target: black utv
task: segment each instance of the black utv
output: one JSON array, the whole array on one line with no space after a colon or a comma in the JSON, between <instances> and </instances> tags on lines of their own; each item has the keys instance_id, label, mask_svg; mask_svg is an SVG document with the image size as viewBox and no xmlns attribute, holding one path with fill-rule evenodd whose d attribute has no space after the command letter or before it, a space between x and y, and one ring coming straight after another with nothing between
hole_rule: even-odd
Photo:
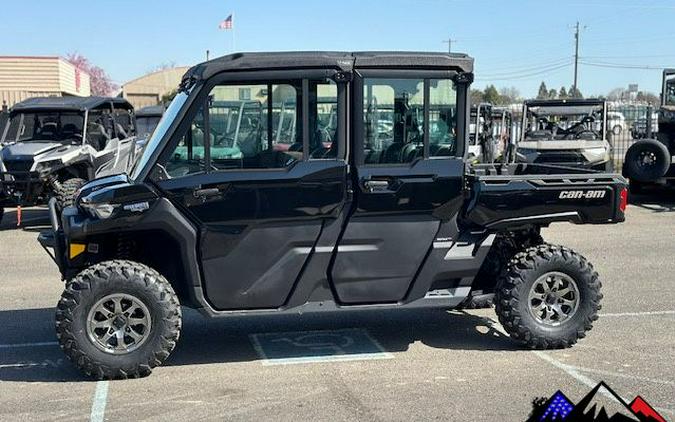
<instances>
[{"instance_id":1,"label":"black utv","mask_svg":"<svg viewBox=\"0 0 675 422\"><path fill-rule=\"evenodd\" d=\"M623 222L627 187L621 176L522 164L468 166L469 88L473 78L473 59L462 54L365 52L361 53L237 53L196 65L185 74L178 92L130 175L101 178L83 186L74 205L60 212L51 200L52 229L39 234L42 245L49 248L67 284L56 310L56 332L63 351L85 373L98 378L142 377L166 360L175 346L181 330L181 305L197 309L210 317L372 309L437 307L447 310L461 305L476 287L496 289L496 313L511 337L532 348L567 348L583 337L597 318L601 299L599 275L585 258L568 248L544 243L538 229L554 222L601 224ZM228 125L229 114L220 103L255 98L266 111L242 125ZM295 120L292 145L280 148L275 145L281 104ZM334 126L319 116L334 110ZM381 121L391 121L391 131L382 129Z\"/></svg>"},{"instance_id":2,"label":"black utv","mask_svg":"<svg viewBox=\"0 0 675 422\"><path fill-rule=\"evenodd\" d=\"M658 113L658 130L656 139L643 139L634 143L626 152L623 168L623 174L630 179L631 192L639 193L645 185L675 186L675 165L672 165L675 154L675 69L664 69L662 79L661 106Z\"/></svg>"},{"instance_id":3,"label":"black utv","mask_svg":"<svg viewBox=\"0 0 675 422\"><path fill-rule=\"evenodd\" d=\"M62 207L70 204L77 189L97 175L113 172L117 168L124 168L133 157L134 150L134 124L133 107L127 101L120 98L92 97L37 97L18 103L10 110L7 123L0 134L0 218L5 207L26 206L46 204L49 198L55 196Z\"/></svg>"}]
</instances>

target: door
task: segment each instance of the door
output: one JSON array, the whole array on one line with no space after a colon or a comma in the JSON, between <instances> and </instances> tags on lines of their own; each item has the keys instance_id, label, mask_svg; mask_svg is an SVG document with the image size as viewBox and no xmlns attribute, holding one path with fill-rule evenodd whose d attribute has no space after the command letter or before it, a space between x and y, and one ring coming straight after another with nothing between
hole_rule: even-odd
<instances>
[{"instance_id":1,"label":"door","mask_svg":"<svg viewBox=\"0 0 675 422\"><path fill-rule=\"evenodd\" d=\"M452 80L421 77L369 75L368 71L362 71L354 86L354 122L355 173L354 188L356 205L340 240L331 272L333 287L341 303L352 304L397 302L403 300L433 243L442 221L453 217L445 211L449 202L461 195L464 169L463 144L458 144L457 139L463 139L458 131L458 115L465 116L465 110L457 111L457 88Z\"/></svg>"},{"instance_id":2,"label":"door","mask_svg":"<svg viewBox=\"0 0 675 422\"><path fill-rule=\"evenodd\" d=\"M282 79L233 82L231 74L226 81L207 90L208 94L193 107L189 124L183 124L162 158L168 179L157 183L199 226L203 281L206 299L218 310L276 308L285 303L325 223L338 215L345 202L346 164L338 152L339 129L322 124L318 99L338 105L336 84L327 79L295 79L290 75ZM278 121L289 116L298 120L292 125L282 125Z\"/></svg>"}]
</instances>

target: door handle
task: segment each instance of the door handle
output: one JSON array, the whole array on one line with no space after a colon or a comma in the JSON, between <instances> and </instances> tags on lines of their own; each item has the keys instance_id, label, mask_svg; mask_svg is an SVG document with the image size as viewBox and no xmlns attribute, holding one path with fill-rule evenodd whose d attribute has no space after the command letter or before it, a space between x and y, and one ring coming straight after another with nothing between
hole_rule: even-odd
<instances>
[{"instance_id":1,"label":"door handle","mask_svg":"<svg viewBox=\"0 0 675 422\"><path fill-rule=\"evenodd\" d=\"M220 190L217 188L206 188L202 189L197 189L193 191L193 196L196 198L204 198L216 196L220 194Z\"/></svg>"},{"instance_id":2,"label":"door handle","mask_svg":"<svg viewBox=\"0 0 675 422\"><path fill-rule=\"evenodd\" d=\"M390 184L388 181L382 180L367 180L365 181L364 182L364 187L370 192L386 190L388 189Z\"/></svg>"}]
</instances>

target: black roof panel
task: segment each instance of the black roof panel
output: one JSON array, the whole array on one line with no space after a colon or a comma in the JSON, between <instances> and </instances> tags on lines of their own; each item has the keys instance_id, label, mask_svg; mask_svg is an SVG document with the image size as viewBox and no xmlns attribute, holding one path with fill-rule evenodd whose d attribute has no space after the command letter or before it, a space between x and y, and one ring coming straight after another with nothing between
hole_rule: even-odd
<instances>
[{"instance_id":1,"label":"black roof panel","mask_svg":"<svg viewBox=\"0 0 675 422\"><path fill-rule=\"evenodd\" d=\"M111 102L124 108L133 109L132 105L125 99L117 97L99 97L95 96L87 97L81 97L67 96L65 97L38 97L30 98L16 104L12 108L12 112L32 110L58 110L81 111L96 108L107 102Z\"/></svg>"},{"instance_id":2,"label":"black roof panel","mask_svg":"<svg viewBox=\"0 0 675 422\"><path fill-rule=\"evenodd\" d=\"M468 73L473 71L473 59L467 55L451 53L407 52L315 52L276 52L236 53L217 58L194 66L185 73L184 78L207 79L217 73L226 71L249 70L270 70L323 68L339 70L353 67L360 68L376 68L380 67L395 68L422 68L453 69Z\"/></svg>"}]
</instances>

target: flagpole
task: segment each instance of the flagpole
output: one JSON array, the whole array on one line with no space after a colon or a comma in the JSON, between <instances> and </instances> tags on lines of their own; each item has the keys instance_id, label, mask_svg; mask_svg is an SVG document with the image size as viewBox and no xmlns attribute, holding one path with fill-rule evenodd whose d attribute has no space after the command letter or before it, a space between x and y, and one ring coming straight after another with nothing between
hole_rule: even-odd
<instances>
[{"instance_id":1,"label":"flagpole","mask_svg":"<svg viewBox=\"0 0 675 422\"><path fill-rule=\"evenodd\" d=\"M233 12L232 14L232 45L233 53L236 52L236 29L234 19L235 16Z\"/></svg>"}]
</instances>

